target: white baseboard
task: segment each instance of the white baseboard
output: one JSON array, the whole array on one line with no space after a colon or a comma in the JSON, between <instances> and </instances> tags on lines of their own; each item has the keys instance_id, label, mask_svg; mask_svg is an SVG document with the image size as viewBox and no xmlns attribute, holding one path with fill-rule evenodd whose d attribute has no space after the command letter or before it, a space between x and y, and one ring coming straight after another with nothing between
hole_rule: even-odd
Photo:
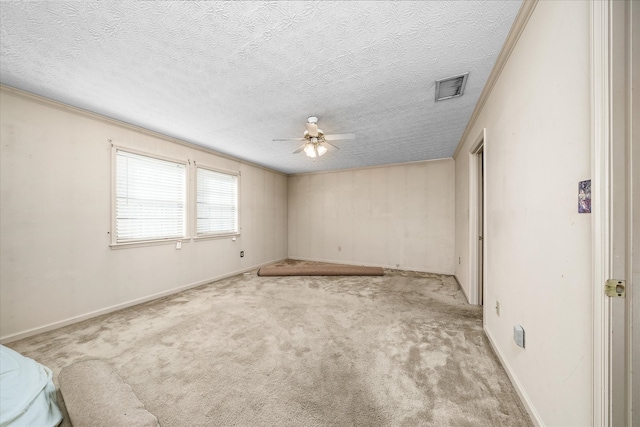
<instances>
[{"instance_id":1,"label":"white baseboard","mask_svg":"<svg viewBox=\"0 0 640 427\"><path fill-rule=\"evenodd\" d=\"M486 335L494 352L500 361L525 408L529 414L532 421L536 427L545 427L539 414L516 376L495 344L494 340L485 325L483 328Z\"/></svg>"},{"instance_id":2,"label":"white baseboard","mask_svg":"<svg viewBox=\"0 0 640 427\"><path fill-rule=\"evenodd\" d=\"M49 324L24 331L0 337L0 344L8 343L14 341L38 334L50 331L95 317L133 306L180 292L192 288L240 274L268 265L288 259L282 258L247 268L193 283L181 286L175 288L132 300L94 311L55 322Z\"/></svg>"},{"instance_id":3,"label":"white baseboard","mask_svg":"<svg viewBox=\"0 0 640 427\"><path fill-rule=\"evenodd\" d=\"M371 267L379 267L397 270L406 271L411 271L425 273L429 273L447 275L453 275L453 272L446 272L442 271L426 270L418 268L414 268L405 266L401 267L397 267L393 265L385 265L369 263L364 263L355 261L351 261L323 259L289 256L289 259L294 260L305 261L320 262L337 264L346 265L355 265Z\"/></svg>"}]
</instances>

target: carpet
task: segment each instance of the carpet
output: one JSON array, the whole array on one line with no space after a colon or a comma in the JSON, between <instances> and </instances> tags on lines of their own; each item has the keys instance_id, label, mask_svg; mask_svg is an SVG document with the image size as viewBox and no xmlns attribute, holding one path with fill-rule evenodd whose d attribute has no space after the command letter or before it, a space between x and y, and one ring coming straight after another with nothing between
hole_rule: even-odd
<instances>
[{"instance_id":1,"label":"carpet","mask_svg":"<svg viewBox=\"0 0 640 427\"><path fill-rule=\"evenodd\" d=\"M228 278L6 345L52 369L56 386L61 369L79 361L101 358L113 368L163 427L189 426L532 426L505 372L495 356L482 330L482 307L468 305L454 277L386 270L384 276L260 277L253 272ZM311 265L315 263L282 262L282 266Z\"/></svg>"},{"instance_id":2,"label":"carpet","mask_svg":"<svg viewBox=\"0 0 640 427\"><path fill-rule=\"evenodd\" d=\"M372 267L345 265L329 264L324 265L278 265L263 267L258 270L257 275L262 277L269 276L380 276L384 275L384 270L379 267Z\"/></svg>"},{"instance_id":3,"label":"carpet","mask_svg":"<svg viewBox=\"0 0 640 427\"><path fill-rule=\"evenodd\" d=\"M159 427L157 418L148 412L129 386L122 379L104 360L88 360L75 363L62 369L58 377L59 387L62 393L67 411L70 415L69 419L75 427Z\"/></svg>"}]
</instances>

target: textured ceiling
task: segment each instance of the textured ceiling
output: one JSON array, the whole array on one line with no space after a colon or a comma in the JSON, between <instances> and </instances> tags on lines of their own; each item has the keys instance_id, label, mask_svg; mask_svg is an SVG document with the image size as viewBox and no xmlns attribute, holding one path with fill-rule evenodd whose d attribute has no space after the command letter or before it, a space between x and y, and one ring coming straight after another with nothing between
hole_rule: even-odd
<instances>
[{"instance_id":1,"label":"textured ceiling","mask_svg":"<svg viewBox=\"0 0 640 427\"><path fill-rule=\"evenodd\" d=\"M516 1L321 2L0 2L0 79L2 83L288 173L328 170L451 157L522 2ZM354 132L357 139L335 142L341 148L314 161L301 154L292 155L296 142L272 142L274 138L301 137L309 115L319 116L319 125L326 134ZM435 80L470 71L464 97L434 103Z\"/></svg>"}]
</instances>

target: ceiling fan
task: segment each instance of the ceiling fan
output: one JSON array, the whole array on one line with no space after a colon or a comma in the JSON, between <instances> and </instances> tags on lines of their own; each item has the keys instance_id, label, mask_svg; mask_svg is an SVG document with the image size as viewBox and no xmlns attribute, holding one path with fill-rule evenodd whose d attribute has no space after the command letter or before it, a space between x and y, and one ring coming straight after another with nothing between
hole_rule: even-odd
<instances>
[{"instance_id":1,"label":"ceiling fan","mask_svg":"<svg viewBox=\"0 0 640 427\"><path fill-rule=\"evenodd\" d=\"M303 144L296 149L293 153L294 154L304 151L307 156L311 158L319 157L325 154L331 146L336 149L340 149L328 141L355 139L355 134L351 133L327 135L317 126L318 118L314 116L311 116L307 118L306 129L302 138L293 138L275 139L272 141L303 141Z\"/></svg>"}]
</instances>

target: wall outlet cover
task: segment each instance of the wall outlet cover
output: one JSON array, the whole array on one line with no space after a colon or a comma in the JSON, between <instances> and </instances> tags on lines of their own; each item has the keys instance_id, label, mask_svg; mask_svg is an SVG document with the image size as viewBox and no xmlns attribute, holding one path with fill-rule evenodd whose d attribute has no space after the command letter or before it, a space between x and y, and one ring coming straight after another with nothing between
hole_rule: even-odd
<instances>
[{"instance_id":1,"label":"wall outlet cover","mask_svg":"<svg viewBox=\"0 0 640 427\"><path fill-rule=\"evenodd\" d=\"M525 338L523 326L517 325L515 326L514 327L514 340L517 345L523 348L525 348Z\"/></svg>"}]
</instances>

